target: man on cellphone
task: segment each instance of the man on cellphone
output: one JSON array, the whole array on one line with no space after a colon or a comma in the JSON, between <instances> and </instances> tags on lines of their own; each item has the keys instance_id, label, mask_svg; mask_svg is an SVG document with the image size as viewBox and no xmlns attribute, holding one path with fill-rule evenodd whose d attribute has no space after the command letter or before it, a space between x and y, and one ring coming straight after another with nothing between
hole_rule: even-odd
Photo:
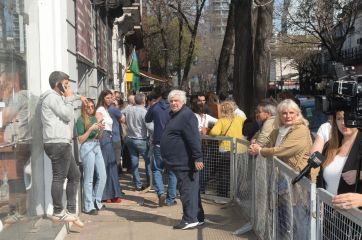
<instances>
[{"instance_id":1,"label":"man on cellphone","mask_svg":"<svg viewBox=\"0 0 362 240\"><path fill-rule=\"evenodd\" d=\"M54 209L52 219L53 221L68 222L73 222L80 227L84 226L76 214L76 199L77 191L80 180L80 172L72 153L72 148L71 144L73 136L74 112L74 101L79 100L87 104L86 96L74 96L72 90L69 84L69 77L66 73L59 71L53 71L49 77L49 84L52 89L45 92L40 96L42 131L43 135L44 149L51 161L53 178L52 180L51 191ZM63 196L63 187L66 177L68 180L66 190L66 195L67 205L65 210L62 202Z\"/></svg>"}]
</instances>

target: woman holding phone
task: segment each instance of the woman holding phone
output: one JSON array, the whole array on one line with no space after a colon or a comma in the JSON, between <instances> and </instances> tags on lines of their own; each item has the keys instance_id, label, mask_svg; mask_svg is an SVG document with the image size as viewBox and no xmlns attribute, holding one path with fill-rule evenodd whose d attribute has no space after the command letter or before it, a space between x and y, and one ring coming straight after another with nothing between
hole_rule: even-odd
<instances>
[{"instance_id":1,"label":"woman holding phone","mask_svg":"<svg viewBox=\"0 0 362 240\"><path fill-rule=\"evenodd\" d=\"M103 194L102 200L107 203L119 203L122 201L121 196L121 190L119 182L118 175L117 164L113 147L112 138L112 127L113 121L108 111L109 106L111 105L113 100L112 96L112 92L109 90L103 90L98 98L96 114L97 122L104 124L104 129L102 138L100 140L100 145L105 164L107 176L106 185Z\"/></svg>"},{"instance_id":2,"label":"woman holding phone","mask_svg":"<svg viewBox=\"0 0 362 240\"><path fill-rule=\"evenodd\" d=\"M95 105L92 99L88 99L88 104L82 104L81 115L78 119L76 124L78 136L78 139L81 145L80 150L80 156L82 160L84 176L83 182L84 208L83 212L92 215L97 215L100 208L101 210L103 206L101 202L107 176L104 162L100 146L99 139L100 134L104 127L104 125L97 122L95 115ZM97 180L94 184L93 179Z\"/></svg>"}]
</instances>

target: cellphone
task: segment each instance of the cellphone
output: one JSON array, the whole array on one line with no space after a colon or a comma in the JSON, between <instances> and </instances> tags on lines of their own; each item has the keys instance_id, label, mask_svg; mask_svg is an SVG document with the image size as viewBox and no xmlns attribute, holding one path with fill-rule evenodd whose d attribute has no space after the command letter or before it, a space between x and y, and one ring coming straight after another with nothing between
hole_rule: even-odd
<instances>
[{"instance_id":1,"label":"cellphone","mask_svg":"<svg viewBox=\"0 0 362 240\"><path fill-rule=\"evenodd\" d=\"M65 93L65 88L62 82L59 82L57 85L58 88L60 92Z\"/></svg>"}]
</instances>

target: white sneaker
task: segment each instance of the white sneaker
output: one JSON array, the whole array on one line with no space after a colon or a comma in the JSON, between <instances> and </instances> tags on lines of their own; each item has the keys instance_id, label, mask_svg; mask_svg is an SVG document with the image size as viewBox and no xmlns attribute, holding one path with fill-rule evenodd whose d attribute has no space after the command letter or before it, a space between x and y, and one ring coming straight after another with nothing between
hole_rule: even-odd
<instances>
[{"instance_id":1,"label":"white sneaker","mask_svg":"<svg viewBox=\"0 0 362 240\"><path fill-rule=\"evenodd\" d=\"M181 229L183 230L195 228L197 225L198 227L199 222L189 223L187 223L182 221L177 225L173 226L174 229Z\"/></svg>"},{"instance_id":2,"label":"white sneaker","mask_svg":"<svg viewBox=\"0 0 362 240\"><path fill-rule=\"evenodd\" d=\"M53 220L51 221L58 222L73 222L78 218L72 214L71 214L67 212L64 213L54 214L53 214L51 218Z\"/></svg>"},{"instance_id":3,"label":"white sneaker","mask_svg":"<svg viewBox=\"0 0 362 240\"><path fill-rule=\"evenodd\" d=\"M82 227L80 228L84 227L84 224L80 219L78 215L71 213L70 214L67 210L67 212L69 215L74 217L76 219L73 221L72 222L79 227Z\"/></svg>"}]
</instances>

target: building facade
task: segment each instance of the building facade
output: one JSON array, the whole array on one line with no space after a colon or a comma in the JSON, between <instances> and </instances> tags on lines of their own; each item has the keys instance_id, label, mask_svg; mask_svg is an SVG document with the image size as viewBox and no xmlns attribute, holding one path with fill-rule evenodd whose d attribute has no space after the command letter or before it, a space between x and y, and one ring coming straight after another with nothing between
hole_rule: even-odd
<instances>
[{"instance_id":1,"label":"building facade","mask_svg":"<svg viewBox=\"0 0 362 240\"><path fill-rule=\"evenodd\" d=\"M227 20L229 12L229 8L230 0L210 0L209 3L210 12L212 20L212 22L211 31L222 38L224 37L225 32L227 24Z\"/></svg>"},{"instance_id":2,"label":"building facade","mask_svg":"<svg viewBox=\"0 0 362 240\"><path fill-rule=\"evenodd\" d=\"M123 78L128 62L129 48L139 43L142 29L140 22L141 11L139 2L122 1L80 0L64 0L60 1L46 0L5 0L0 3L0 163L0 238L13 239L26 239L37 221L48 221L41 216L52 214L52 201L50 192L51 184L51 164L43 149L39 115L36 111L41 93L50 89L48 80L50 73L56 70L66 72L70 77L70 81L73 92L95 99L104 88L114 88L125 92ZM46 223L44 227L51 231L57 229ZM35 222L29 225L29 219ZM79 114L79 107L74 110ZM133 10L126 10L129 6Z\"/></svg>"}]
</instances>

